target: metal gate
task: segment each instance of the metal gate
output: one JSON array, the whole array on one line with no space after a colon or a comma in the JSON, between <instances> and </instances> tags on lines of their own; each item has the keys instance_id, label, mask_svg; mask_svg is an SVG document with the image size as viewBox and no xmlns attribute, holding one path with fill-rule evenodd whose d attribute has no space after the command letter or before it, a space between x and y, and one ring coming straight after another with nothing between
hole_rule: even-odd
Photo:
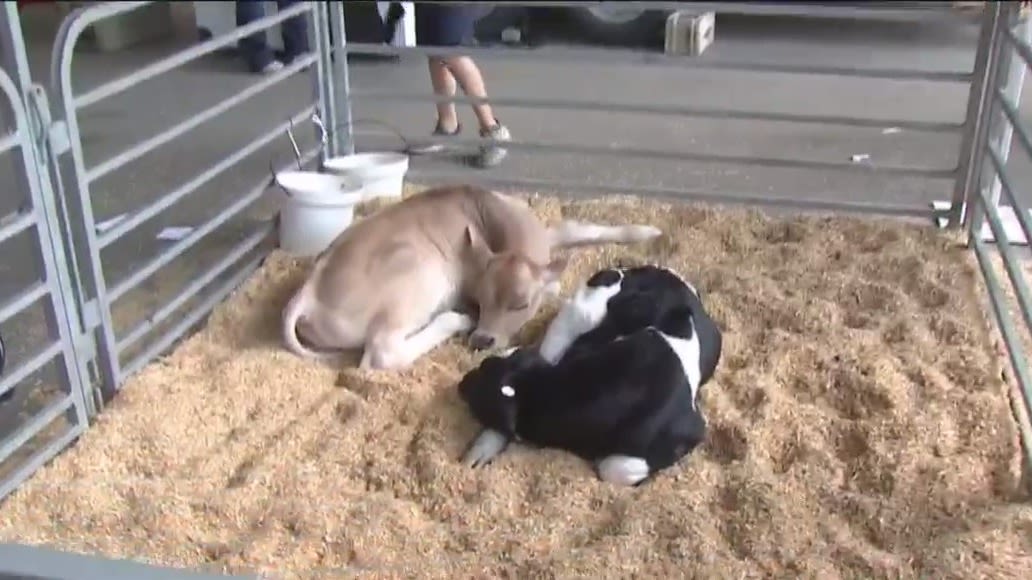
<instances>
[{"instance_id":1,"label":"metal gate","mask_svg":"<svg viewBox=\"0 0 1032 580\"><path fill-rule=\"evenodd\" d=\"M206 270L195 272L188 284L147 315L119 333L113 315L113 306L222 226L252 207L270 186L268 175L242 192L230 203L206 216L206 220L166 248L119 277L107 272L118 260L105 252L244 160L285 135L289 128L311 121L316 111L332 124L336 118L328 74L329 59L326 3L303 2L161 59L131 73L80 92L73 87L73 60L84 31L98 23L145 7L155 2L106 2L78 10L65 19L56 39L51 65L53 96L58 129L64 133L52 152L72 216L70 233L81 284L80 300L86 329L94 335L103 400L111 397L126 378L169 347L206 316L210 310L257 268L274 233L274 223L267 219L253 228ZM235 94L92 165L87 162L80 125L81 111L113 98L134 87L291 18L310 16L316 33L314 50ZM316 74L315 101L230 154L166 192L150 197L144 204L128 209L111 228L100 227L109 216L97 216L98 182L264 92L313 66ZM300 155L305 164L315 159L320 152L318 143Z\"/></svg>"},{"instance_id":2,"label":"metal gate","mask_svg":"<svg viewBox=\"0 0 1032 580\"><path fill-rule=\"evenodd\" d=\"M0 157L13 161L0 170L7 174L1 181L9 187L0 200L0 306L0 382L0 500L74 440L87 426L86 378L75 304L69 300L72 282L66 264L58 210L47 174L43 118L47 105L41 87L30 84L28 66L15 4L5 2L0 17L0 52L5 60L0 83L4 104L5 131L0 140Z\"/></svg>"},{"instance_id":3,"label":"metal gate","mask_svg":"<svg viewBox=\"0 0 1032 580\"><path fill-rule=\"evenodd\" d=\"M37 262L44 264L44 276L24 289L10 290L0 269L0 325L41 301L46 301L50 342L26 359L19 350L26 341L25 323L17 325L18 336L4 336L7 363L0 387L0 500L84 431L90 419L132 374L172 346L257 268L274 241L275 223L272 217L245 224L213 260L189 272L182 286L136 309L144 312L118 329L115 306L182 257L225 228L227 223L253 209L271 185L268 172L219 208L202 207L200 223L150 256L134 260L104 251L163 217L181 201L271 145L286 146L288 130L311 126L310 136L319 136L313 121L332 126L338 120L329 45L331 30L344 25L341 17L330 23L327 3L304 2L160 59L134 71L83 90L73 80L75 51L86 31L100 22L163 2L101 2L75 10L62 21L52 51L50 89L52 108L42 87L32 84L16 3L4 3L2 29L5 70L0 85L11 103L13 131L0 141L0 150L21 152L20 182L32 201L8 217L0 204L0 240L6 253L19 237L34 235L38 240ZM253 81L231 96L102 159L91 163L80 123L83 110L117 98L130 89L294 17L310 18L315 35L313 49L277 72ZM101 180L282 83L311 69L314 75L309 103L248 142L233 145L234 151L186 178L169 191L151 195L113 220L100 213L107 191L97 186ZM61 365L60 385L46 385L59 391L23 426L14 412L33 407L34 375L56 358ZM338 149L317 140L294 158L279 165L305 165ZM55 435L53 423L64 415L67 427ZM16 423L20 427L9 434L1 430ZM0 327L0 331L15 332L13 324ZM164 290L168 281L151 284ZM5 255L0 268L10 262Z\"/></svg>"}]
</instances>

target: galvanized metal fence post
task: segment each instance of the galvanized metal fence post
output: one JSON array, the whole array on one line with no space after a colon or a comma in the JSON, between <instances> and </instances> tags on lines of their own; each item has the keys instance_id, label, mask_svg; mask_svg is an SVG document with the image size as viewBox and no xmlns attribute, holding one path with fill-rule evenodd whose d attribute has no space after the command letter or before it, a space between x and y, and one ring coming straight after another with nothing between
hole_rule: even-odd
<instances>
[{"instance_id":1,"label":"galvanized metal fence post","mask_svg":"<svg viewBox=\"0 0 1032 580\"><path fill-rule=\"evenodd\" d=\"M980 166L979 145L984 135L984 123L987 117L986 112L990 103L993 71L990 65L996 61L991 57L998 48L999 31L1003 14L998 2L986 3L975 56L973 75L970 88L954 188L947 227L959 227L969 220L970 214L971 191L977 184L977 174Z\"/></svg>"},{"instance_id":2,"label":"galvanized metal fence post","mask_svg":"<svg viewBox=\"0 0 1032 580\"><path fill-rule=\"evenodd\" d=\"M64 197L72 237L70 245L77 264L89 266L81 268L79 274L84 293L80 304L86 332L93 337L97 353L96 362L100 376L102 396L96 404L101 405L116 392L121 379L113 322L107 303L107 293L97 236L81 138L71 80L71 63L82 23L75 18L76 13L90 8L80 8L67 17L62 23L56 36L51 65L51 83L52 97L63 118L59 119L66 131L65 147L53 151L57 181L72 189ZM142 5L147 3L127 3L125 10L133 9L129 5Z\"/></svg>"},{"instance_id":3,"label":"galvanized metal fence post","mask_svg":"<svg viewBox=\"0 0 1032 580\"><path fill-rule=\"evenodd\" d=\"M349 71L346 48L347 43L345 25L344 2L334 2L329 4L331 8L329 18L333 37L332 50L333 58L331 79L335 86L335 106L336 122L330 129L332 133L331 140L335 143L334 150L334 155L349 155L355 152L353 120L352 116Z\"/></svg>"},{"instance_id":4,"label":"galvanized metal fence post","mask_svg":"<svg viewBox=\"0 0 1032 580\"><path fill-rule=\"evenodd\" d=\"M315 98L317 102L317 114L325 130L317 129L317 138L325 140L322 155L322 161L336 154L336 147L335 142L328 133L337 125L336 103L333 61L332 57L333 47L330 35L329 4L325 2L315 2L312 14L312 24L314 32L315 47L318 58L316 62L315 86Z\"/></svg>"}]
</instances>

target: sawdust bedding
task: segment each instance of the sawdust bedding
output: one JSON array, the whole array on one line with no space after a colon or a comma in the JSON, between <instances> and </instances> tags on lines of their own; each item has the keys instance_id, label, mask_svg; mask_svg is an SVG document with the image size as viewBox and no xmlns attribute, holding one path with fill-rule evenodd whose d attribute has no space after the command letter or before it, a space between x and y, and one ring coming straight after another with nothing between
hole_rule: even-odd
<instances>
[{"instance_id":1,"label":"sawdust bedding","mask_svg":"<svg viewBox=\"0 0 1032 580\"><path fill-rule=\"evenodd\" d=\"M94 428L0 507L0 538L180 566L303 577L327 577L363 572L376 577L613 577L645 572L660 577L822 577L1024 578L1032 568L1032 510L1022 484L1021 448L1010 395L979 301L976 269L958 241L929 227L841 218L779 219L752 212L619 199L561 204L551 198L531 198L543 217L656 224L667 234L649 244L578 251L563 280L565 295L596 268L617 263L653 262L675 267L696 284L725 332L725 357L700 399L710 424L706 445L646 486L629 490L598 482L587 464L559 451L510 450L485 469L469 471L456 461L476 430L453 387L476 360L463 345L449 342L401 374L365 372L301 360L279 347L280 309L303 277L305 264L277 254L213 314L206 328L134 377ZM554 310L549 306L522 334L525 342L539 337Z\"/></svg>"}]
</instances>

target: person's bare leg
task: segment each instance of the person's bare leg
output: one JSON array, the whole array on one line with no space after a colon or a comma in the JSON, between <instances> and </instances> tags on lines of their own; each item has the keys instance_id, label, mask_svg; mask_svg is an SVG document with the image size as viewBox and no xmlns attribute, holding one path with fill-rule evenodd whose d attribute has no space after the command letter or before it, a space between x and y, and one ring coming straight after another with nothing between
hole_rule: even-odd
<instances>
[{"instance_id":1,"label":"person's bare leg","mask_svg":"<svg viewBox=\"0 0 1032 580\"><path fill-rule=\"evenodd\" d=\"M434 95L454 97L457 91L457 85L456 80L449 68L441 58L430 56L428 60L429 69ZM454 133L458 127L458 119L455 104L451 102L436 102L438 128L448 133Z\"/></svg>"},{"instance_id":2,"label":"person's bare leg","mask_svg":"<svg viewBox=\"0 0 1032 580\"><path fill-rule=\"evenodd\" d=\"M476 63L469 56L450 56L445 59L445 63L453 76L466 95L475 98L487 98L487 93L483 77ZM490 105L485 103L471 105L480 125L480 136L485 137L491 137L496 141L510 141L511 136L507 128L499 123ZM481 147L480 163L488 167L498 164L507 154L506 150L495 144Z\"/></svg>"},{"instance_id":3,"label":"person's bare leg","mask_svg":"<svg viewBox=\"0 0 1032 580\"><path fill-rule=\"evenodd\" d=\"M457 89L456 80L443 60L439 57L428 56L428 65L433 91L436 96L455 96ZM458 119L455 103L451 102L436 103L437 117L436 125L432 133L434 138L449 137L457 137L461 129L461 125ZM411 147L409 152L413 154L426 154L439 152L445 148L445 144L438 142L431 142Z\"/></svg>"},{"instance_id":4,"label":"person's bare leg","mask_svg":"<svg viewBox=\"0 0 1032 580\"><path fill-rule=\"evenodd\" d=\"M475 62L469 56L450 56L445 61L447 67L467 96L477 98L487 98L486 88L482 74ZM492 128L496 122L491 106L487 104L474 104L472 107L482 131Z\"/></svg>"}]
</instances>

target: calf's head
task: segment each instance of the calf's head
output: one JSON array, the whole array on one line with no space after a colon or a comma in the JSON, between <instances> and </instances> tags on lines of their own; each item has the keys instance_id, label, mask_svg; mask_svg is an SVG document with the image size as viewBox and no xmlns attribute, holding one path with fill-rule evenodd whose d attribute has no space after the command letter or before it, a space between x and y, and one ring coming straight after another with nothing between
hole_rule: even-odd
<instances>
[{"instance_id":1,"label":"calf's head","mask_svg":"<svg viewBox=\"0 0 1032 580\"><path fill-rule=\"evenodd\" d=\"M516 423L519 399L519 394L514 380L519 373L533 367L547 364L535 348L526 347L517 349L507 356L490 356L483 360L479 366L466 374L458 385L459 397L465 402L476 419L486 428L497 431L509 438L515 438Z\"/></svg>"},{"instance_id":2,"label":"calf's head","mask_svg":"<svg viewBox=\"0 0 1032 580\"><path fill-rule=\"evenodd\" d=\"M567 264L566 258L557 258L546 264L539 264L517 252L493 252L481 237L471 229L466 229L466 241L470 256L478 272L471 286L472 298L478 303L479 313L477 326L470 336L470 345L475 349L505 348L513 337L538 311L546 295L557 293L558 280Z\"/></svg>"}]
</instances>

